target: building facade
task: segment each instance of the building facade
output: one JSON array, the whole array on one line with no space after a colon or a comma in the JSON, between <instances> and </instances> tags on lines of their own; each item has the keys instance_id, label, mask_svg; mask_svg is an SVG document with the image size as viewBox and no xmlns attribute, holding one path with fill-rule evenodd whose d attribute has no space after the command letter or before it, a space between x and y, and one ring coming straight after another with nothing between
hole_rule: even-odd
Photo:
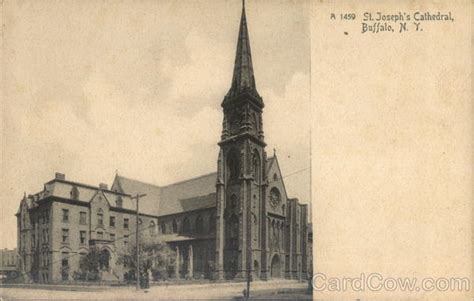
<instances>
[{"instance_id":1,"label":"building facade","mask_svg":"<svg viewBox=\"0 0 474 301\"><path fill-rule=\"evenodd\" d=\"M104 260L101 264L101 276L102 280L122 281L127 270L121 265L116 264L118 256L128 252L128 246L135 240L136 222L136 213L135 206L130 196L108 190L107 185L103 184L96 187L66 180L64 174L57 173L54 179L44 184L43 190L33 195L24 196L17 214L18 234L19 271L27 281L50 283L74 280L74 274L80 270L79 266L82 258L92 249L96 249ZM150 240L157 236L157 216L141 213L138 227L147 227L148 231L139 231L145 240Z\"/></svg>"},{"instance_id":2,"label":"building facade","mask_svg":"<svg viewBox=\"0 0 474 301\"><path fill-rule=\"evenodd\" d=\"M9 249L2 249L4 250L0 250L0 279L3 278L13 277L16 276L18 269L18 254L16 249L11 250Z\"/></svg>"},{"instance_id":3,"label":"building facade","mask_svg":"<svg viewBox=\"0 0 474 301\"><path fill-rule=\"evenodd\" d=\"M255 279L287 278L292 279L306 278L311 266L312 235L308 223L308 206L287 195L283 178L276 154L267 157L263 126L263 114L264 102L256 87L245 10L243 6L240 24L232 83L222 102L223 114L222 133L218 144L219 150L216 172L166 186L150 184L116 175L109 191L104 184L97 187L66 181L61 173L45 185L42 192L23 198L18 213L18 246L22 271L34 280L43 282L67 280L72 275L64 270L72 271L77 268L79 258L87 253L90 248L97 248L106 253L111 260L104 272L109 279L122 279L126 269L111 263L126 248L125 241L118 241L117 237L123 237L134 231L135 219L132 195L147 194L141 199L140 212L143 224L148 225L149 233L142 239L150 240L157 236L176 252L175 278L245 279L250 272Z\"/></svg>"}]
</instances>

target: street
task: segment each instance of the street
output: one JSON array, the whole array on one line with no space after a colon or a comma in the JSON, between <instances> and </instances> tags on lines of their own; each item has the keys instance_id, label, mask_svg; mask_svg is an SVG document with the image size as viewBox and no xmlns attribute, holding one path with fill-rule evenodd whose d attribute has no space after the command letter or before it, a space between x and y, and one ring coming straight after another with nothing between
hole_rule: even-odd
<instances>
[{"instance_id":1,"label":"street","mask_svg":"<svg viewBox=\"0 0 474 301\"><path fill-rule=\"evenodd\" d=\"M106 287L89 291L81 291L61 290L52 286L48 289L38 288L0 287L0 297L4 300L130 300L185 299L189 300L202 299L208 299L231 300L240 298L245 287L245 283L210 283L206 284L187 284L162 286L153 286L149 289L137 291L132 287ZM251 297L258 299L304 299L307 286L307 282L301 282L285 280L275 280L271 281L257 281L251 283ZM307 300L311 300L311 295L306 295ZM295 298L291 298L294 294Z\"/></svg>"}]
</instances>

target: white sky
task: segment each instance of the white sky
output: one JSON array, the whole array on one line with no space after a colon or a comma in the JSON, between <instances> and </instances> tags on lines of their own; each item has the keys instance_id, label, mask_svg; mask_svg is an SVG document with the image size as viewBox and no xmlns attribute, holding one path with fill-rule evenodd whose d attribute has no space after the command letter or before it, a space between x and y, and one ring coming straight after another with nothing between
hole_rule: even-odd
<instances>
[{"instance_id":1,"label":"white sky","mask_svg":"<svg viewBox=\"0 0 474 301\"><path fill-rule=\"evenodd\" d=\"M117 169L121 175L161 185L215 171L222 120L221 102L230 85L241 10L241 1L25 1L4 3L4 99L2 125L1 189L0 193L2 229L1 247L16 247L16 212L24 191L34 193L40 191L44 183L53 178L56 171L65 173L67 179L94 185L104 182L110 185ZM309 166L309 18L307 2L247 0L247 17L257 88L264 101L264 126L268 156L276 148L283 175L288 174L285 183L289 195L307 204L309 197L309 170L292 174Z\"/></svg>"}]
</instances>

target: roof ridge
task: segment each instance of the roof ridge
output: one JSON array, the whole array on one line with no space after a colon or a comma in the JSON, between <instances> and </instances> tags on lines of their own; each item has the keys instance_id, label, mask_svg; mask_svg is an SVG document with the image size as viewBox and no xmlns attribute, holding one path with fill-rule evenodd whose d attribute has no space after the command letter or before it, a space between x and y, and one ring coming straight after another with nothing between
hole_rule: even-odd
<instances>
[{"instance_id":1,"label":"roof ridge","mask_svg":"<svg viewBox=\"0 0 474 301\"><path fill-rule=\"evenodd\" d=\"M121 175L117 175L118 178L122 178L130 181L140 182L139 183L151 186L153 186L157 188L161 188L162 187L158 185L153 183L145 182L141 180L131 178L122 176Z\"/></svg>"},{"instance_id":2,"label":"roof ridge","mask_svg":"<svg viewBox=\"0 0 474 301\"><path fill-rule=\"evenodd\" d=\"M205 177L215 174L217 174L216 170L215 172L212 172L198 176L197 176L190 178L178 181L178 182L171 183L160 187L161 188L165 188L176 185L192 181L193 180L194 180Z\"/></svg>"}]
</instances>

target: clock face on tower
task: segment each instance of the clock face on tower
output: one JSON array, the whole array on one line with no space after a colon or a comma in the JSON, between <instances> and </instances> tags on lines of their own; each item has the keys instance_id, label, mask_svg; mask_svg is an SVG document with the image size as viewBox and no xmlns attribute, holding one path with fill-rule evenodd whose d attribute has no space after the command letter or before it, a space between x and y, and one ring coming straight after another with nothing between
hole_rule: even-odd
<instances>
[{"instance_id":1,"label":"clock face on tower","mask_svg":"<svg viewBox=\"0 0 474 301\"><path fill-rule=\"evenodd\" d=\"M273 187L270 191L270 202L271 206L275 208L280 204L281 200L281 198L279 190L277 188Z\"/></svg>"}]
</instances>

